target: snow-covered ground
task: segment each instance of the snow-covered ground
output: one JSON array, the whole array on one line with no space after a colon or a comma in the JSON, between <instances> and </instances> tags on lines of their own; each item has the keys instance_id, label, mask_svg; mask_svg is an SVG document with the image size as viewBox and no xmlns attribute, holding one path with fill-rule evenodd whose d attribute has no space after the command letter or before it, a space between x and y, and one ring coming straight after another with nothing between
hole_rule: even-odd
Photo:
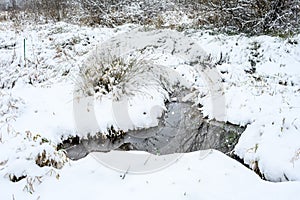
<instances>
[{"instance_id":1,"label":"snow-covered ground","mask_svg":"<svg viewBox=\"0 0 300 200\"><path fill-rule=\"evenodd\" d=\"M173 199L234 199L298 199L300 183L296 182L272 183L263 181L251 171L246 168L239 163L230 159L221 153L213 150L209 155L204 156L199 152L190 153L183 156L174 164L167 168L152 174L142 174L136 175L120 173L102 165L95 159L94 155L90 155L83 159L76 162L69 162L59 173L59 179L55 173L41 179L39 184L33 194L23 192L24 182L12 183L6 180L1 179L1 185L5 186L0 195L1 199L9 199L13 197L17 199L62 199L66 198L73 199L118 199L122 198L129 199L164 199L168 198ZM120 156L126 156L127 152L122 152Z\"/></svg>"},{"instance_id":2,"label":"snow-covered ground","mask_svg":"<svg viewBox=\"0 0 300 200\"><path fill-rule=\"evenodd\" d=\"M300 121L299 117L300 87L300 34L288 39L267 36L249 37L242 35L230 36L213 34L209 31L190 30L185 32L182 40L176 36L181 33L168 30L155 31L147 35L147 28L134 25L127 25L111 29L82 27L64 23L15 27L10 23L2 22L0 28L0 178L0 199L49 199L60 198L81 199L118 198L145 199L161 198L188 199L296 199L300 193ZM134 40L158 44L159 53L151 48L147 49L153 57L152 61L159 66L168 66L176 71L171 77L164 77L172 85L177 81L186 86L193 86L198 91L196 100L202 104L202 112L209 118L219 118L214 111L213 96L204 80L197 80L198 71L183 61L184 57L168 52L170 44L168 38L177 38L179 48L184 46L183 41L194 40L207 54L211 54L213 61L220 61L216 68L221 86L224 107L223 120L247 127L235 149L236 154L254 169L259 169L266 179L277 182L282 181L290 182L274 183L263 181L253 172L236 161L217 151L202 151L181 155L174 164L155 173L135 174L115 171L102 165L97 159L102 153L96 153L78 161L69 161L62 150L57 150L56 145L69 136L78 134L84 138L85 133L78 132L78 115L73 111L77 109L74 91L78 84L80 67L87 62L90 55L98 44L102 45L125 33L132 36L131 44ZM164 100L168 95L154 81L151 87L139 90L148 95L135 95L130 99L129 114L133 126L126 128L136 128L154 126L157 122L152 117L143 113L153 113L152 107L161 108L154 116L159 116L164 107ZM113 105L110 96L104 96L93 105L98 128L103 131L111 125L116 125ZM121 158L136 152L115 153ZM83 124L91 123L83 116L79 116ZM11 182L22 176L26 177L17 182ZM157 40L160 33L165 40ZM137 41L134 47L142 44ZM147 36L149 40L143 41Z\"/></svg>"}]
</instances>

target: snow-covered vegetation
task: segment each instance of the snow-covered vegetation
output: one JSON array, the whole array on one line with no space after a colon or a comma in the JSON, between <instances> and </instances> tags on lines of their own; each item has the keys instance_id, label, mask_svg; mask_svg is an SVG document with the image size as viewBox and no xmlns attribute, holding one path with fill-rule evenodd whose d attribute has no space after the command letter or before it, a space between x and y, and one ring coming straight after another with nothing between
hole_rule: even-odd
<instances>
[{"instance_id":1,"label":"snow-covered vegetation","mask_svg":"<svg viewBox=\"0 0 300 200\"><path fill-rule=\"evenodd\" d=\"M225 6L212 1L203 5L201 12L222 7L215 16L215 21L195 24L199 19L191 15L196 9L186 8L178 10L169 8L180 8L170 1L164 3L165 12L155 13L152 22L149 12L159 5L155 0L147 10L148 1L119 4L108 4L110 9L122 7L121 11L96 16L97 9L105 9L92 1L60 1L74 4L73 14L80 11L81 15L72 16L70 7L60 3L57 12L49 12L54 18L45 15L44 5L35 3L37 9L25 15L22 9L30 9L24 4L12 0L13 4L4 4L9 8L19 5L19 12L1 11L0 45L0 199L80 199L84 198L95 199L103 198L160 199L164 198L183 199L298 199L300 184L300 117L299 113L300 91L300 35L296 31L299 27L289 25L296 23L299 18L288 18L292 14L298 14L299 7L294 0L287 4L277 0L260 9L260 16L242 8L245 13L257 16L257 21L252 21L250 26L245 24L239 27L234 19L223 28L216 23L225 11L235 17L246 1L229 1ZM153 160L167 160L174 155L157 156L142 152L125 152L93 153L78 161L69 160L64 150L57 147L63 140L77 136L83 138L101 133L108 136L112 126L123 135L128 130L147 128L157 126L159 118L166 109L166 102L172 100L170 96L178 88L188 89L191 93L184 98L195 103L208 120L214 119L246 127L232 153L241 159L248 168L224 154L215 150L198 151L177 156L173 164L154 173L135 174L130 172L136 166L146 166L150 156ZM113 169L100 162L107 156L111 159L119 159L129 165L127 170ZM282 11L271 11L277 5ZM136 160L131 157L139 155L140 159ZM286 19L291 19L290 24L286 24ZM136 20L141 15L140 23Z\"/></svg>"}]
</instances>

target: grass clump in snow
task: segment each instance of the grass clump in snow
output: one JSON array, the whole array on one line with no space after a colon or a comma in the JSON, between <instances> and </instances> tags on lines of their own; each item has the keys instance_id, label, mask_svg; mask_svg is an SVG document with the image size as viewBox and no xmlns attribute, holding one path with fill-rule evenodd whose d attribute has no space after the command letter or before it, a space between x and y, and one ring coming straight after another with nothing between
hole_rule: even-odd
<instances>
[{"instance_id":1,"label":"grass clump in snow","mask_svg":"<svg viewBox=\"0 0 300 200\"><path fill-rule=\"evenodd\" d=\"M125 61L125 60L119 57L114 57L107 61L100 62L98 66L94 66L88 67L81 72L83 79L83 89L86 90L88 95L91 96L96 93L99 93L105 95L112 91L114 87L123 83L127 81L134 75L136 75L136 71L134 71L134 66L138 64L138 61L134 59L134 60Z\"/></svg>"},{"instance_id":2,"label":"grass clump in snow","mask_svg":"<svg viewBox=\"0 0 300 200\"><path fill-rule=\"evenodd\" d=\"M46 166L51 167L51 166L55 168L60 169L62 168L65 162L65 160L58 160L54 158L52 158L50 154L45 151L47 150L43 150L42 152L37 155L36 160L35 160L37 165L41 167L42 167ZM61 154L61 152L57 152L60 154Z\"/></svg>"},{"instance_id":3,"label":"grass clump in snow","mask_svg":"<svg viewBox=\"0 0 300 200\"><path fill-rule=\"evenodd\" d=\"M35 191L36 187L42 183L45 177L49 177L54 176L57 180L60 177L58 168L59 170L69 161L65 154L64 150L57 150L57 146L47 139L38 134L34 134L30 131L20 132L16 132L12 129L9 133L3 133L7 139L3 141L0 146L0 176L5 178L12 182L19 182L18 184L24 185L23 191L33 194Z\"/></svg>"},{"instance_id":4,"label":"grass clump in snow","mask_svg":"<svg viewBox=\"0 0 300 200\"><path fill-rule=\"evenodd\" d=\"M174 85L178 84L178 75L166 68L155 64L148 60L135 57L127 57L104 55L98 55L96 50L86 61L80 73L79 91L80 91L86 96L93 96L100 97L111 94L114 101L118 101L124 97L134 96L138 94L147 95L153 95L148 93L149 90L154 89L161 95L167 98L171 92Z\"/></svg>"}]
</instances>

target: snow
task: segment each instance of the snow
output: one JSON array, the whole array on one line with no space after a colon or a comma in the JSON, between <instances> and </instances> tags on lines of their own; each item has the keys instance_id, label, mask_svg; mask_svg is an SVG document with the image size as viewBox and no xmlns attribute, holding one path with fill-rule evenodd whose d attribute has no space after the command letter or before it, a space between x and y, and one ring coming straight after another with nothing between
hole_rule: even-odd
<instances>
[{"instance_id":1,"label":"snow","mask_svg":"<svg viewBox=\"0 0 300 200\"><path fill-rule=\"evenodd\" d=\"M213 49L219 50L210 52L217 57L222 52L226 57L226 62L217 67L223 72L222 76L225 80L224 86L226 103L226 117L227 121L237 124L244 125L250 124L240 138L239 142L235 148L235 152L248 164L254 168L254 163L258 161L258 167L268 180L276 181L295 180L299 180L297 173L300 169L297 163L299 158L293 159L299 151L300 145L298 125L299 113L299 109L298 102L300 102L299 95L299 44L290 44L288 40L299 41L299 35L287 40L266 36L262 36L249 38L242 36L233 36L229 37L221 35L217 36L210 36L208 33L204 38L199 41L208 52ZM253 76L244 73L244 69L249 69L249 63L246 59L253 59L250 52L257 51L260 58L255 67L257 72ZM252 50L254 42L258 43L260 47L256 50ZM203 111L209 115L210 111L204 106ZM206 49L204 40L208 40ZM220 45L221 47L214 47L214 45ZM217 44L212 41L218 41ZM208 101L204 99L203 102Z\"/></svg>"},{"instance_id":2,"label":"snow","mask_svg":"<svg viewBox=\"0 0 300 200\"><path fill-rule=\"evenodd\" d=\"M26 198L22 191L18 190L13 191L15 199L39 198L44 199L60 199L64 198L77 199L87 198L92 199L102 198L117 199L123 198L138 199L168 198L175 199L232 199L234 194L234 199L298 199L298 194L299 182L281 183L272 183L263 181L251 171L219 152L209 150L208 155L204 157L198 152L185 154L180 160L169 167L154 173L139 174L139 175L128 173L124 176L124 173L113 170L100 164L94 157L102 153L95 153L86 157L86 158L75 162L71 162L61 170L59 181L54 176L43 181L32 195ZM1 199L11 198L10 194L1 193ZM119 152L125 156L127 152ZM7 185L11 184L7 181ZM41 196L39 194L47 194Z\"/></svg>"},{"instance_id":3,"label":"snow","mask_svg":"<svg viewBox=\"0 0 300 200\"><path fill-rule=\"evenodd\" d=\"M300 34L288 39L267 36L249 37L243 35L229 36L220 34L216 35L209 31L191 30L184 33L188 41L194 41L205 50L197 52L197 48L192 49L190 54L184 54L185 46L180 34L171 30L147 32L136 25L125 25L111 29L82 27L61 22L54 24L28 26L21 31L16 31L10 23L2 22L0 29L0 45L17 43L15 49L0 49L0 89L0 138L0 188L6 188L0 194L0 199L59 199L63 198L78 199L112 198L151 199L155 198L190 199L298 199L300 184L300 124L299 113L300 91ZM132 171L126 172L126 168L115 170L102 164L98 159L106 156L120 158L136 154L145 159L150 155L144 152L128 152L94 153L78 161L68 161L62 150L57 150L56 145L71 135L85 137L87 133L99 131L105 132L112 124L125 130L157 126L157 119L165 108L164 101L168 96L166 90L159 88L156 81L149 87L142 88L141 92L116 104L109 95L96 99L78 99L75 92L78 82L78 74L82 65L87 63L95 48L99 48L116 35L115 40L126 41L136 48L149 44L161 46L159 50L149 47L147 55L152 54L150 60L161 70L170 75L167 80L172 86L178 81L183 85L196 89L198 93L196 101L203 105L201 112L210 119L217 118L209 85L196 69L183 61L193 59L196 54L211 54L214 62L220 61L216 68L218 74L217 81L221 77L223 95L218 98L224 99L224 121L247 127L235 148L235 153L240 157L253 169L258 168L266 179L277 183L263 181L253 172L227 156L215 150L202 151L180 155L172 164L154 172L137 174ZM61 169L47 166L39 167L36 163L37 156L45 150L48 158L52 159L61 165ZM171 37L176 38L179 51L172 54ZM23 175L27 177L13 184L10 180L11 175L19 177ZM24 38L26 42L26 63L24 59L23 46ZM128 114L130 121L122 121L124 115ZM255 73L245 72L252 69L255 62ZM86 111L86 104L90 104L91 112ZM125 43L121 43L123 50L128 48ZM125 50L124 56L133 53ZM165 38L165 43L159 42L161 38ZM124 113L123 106L129 109ZM136 161L136 159L127 159L127 161ZM194 98L191 94L187 99ZM147 92L151 95L141 95Z\"/></svg>"}]
</instances>

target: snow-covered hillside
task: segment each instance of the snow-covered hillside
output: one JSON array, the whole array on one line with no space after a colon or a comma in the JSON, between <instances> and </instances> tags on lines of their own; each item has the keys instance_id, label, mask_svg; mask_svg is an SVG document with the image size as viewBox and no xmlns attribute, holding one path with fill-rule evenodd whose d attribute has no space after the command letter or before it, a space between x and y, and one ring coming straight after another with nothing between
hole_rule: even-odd
<instances>
[{"instance_id":1,"label":"snow-covered hillside","mask_svg":"<svg viewBox=\"0 0 300 200\"><path fill-rule=\"evenodd\" d=\"M249 37L242 35L229 36L220 34L216 35L210 31L190 30L181 33L171 30L156 30L131 24L113 28L92 28L62 23L16 27L12 23L2 22L0 29L0 191L0 199L51 199L58 198L83 199L113 198L150 199L157 198L194 199L298 199L300 184L300 117L299 113L300 91L300 34L287 39L267 36ZM74 115L74 104L76 109L76 90L80 81L80 70L87 65L92 52L99 47L102 52L111 41L118 41L119 47L123 44L129 45L132 49L149 44L145 52L139 52L141 57L151 56L151 61L163 72L170 73L162 79L174 88L177 82L187 87L191 87L196 95L194 101L202 105L201 110L205 116L211 119L217 118L235 124L247 127L235 148L235 153L254 170L259 170L267 180L276 182L289 181L282 183L274 183L263 181L255 173L236 161L215 150L202 151L181 155L174 164L155 173L138 175L119 171L103 166L97 159L106 153L94 153L78 161L69 161L63 150L57 150L57 144L70 136L87 136L87 132L78 132L78 116ZM164 109L164 100L168 97L167 88L155 83L157 76L153 76L154 83L148 88L146 83L138 85L141 89L130 98L132 105L128 111L132 124L129 128L138 128L154 126L158 123L145 113L151 113L153 107L160 108L154 117L158 117ZM212 84L220 85L221 97L224 101L222 117L218 116L219 112L215 112L214 95L207 80L201 76L199 69L192 66L186 59L199 54L211 55L212 61L218 63L213 69L217 74ZM112 125L117 125L111 96L105 95L93 102L98 131L104 131ZM205 52L195 52L186 47L185 41L190 41L191 49L196 45L202 48ZM111 156L125 157L138 152L111 152ZM178 42L174 52L168 51L173 38ZM82 123L91 123L83 116L79 116ZM120 48L113 53L128 55L133 52L117 52ZM141 79L147 80L151 74L144 74ZM147 161L150 155L142 153Z\"/></svg>"}]
</instances>

